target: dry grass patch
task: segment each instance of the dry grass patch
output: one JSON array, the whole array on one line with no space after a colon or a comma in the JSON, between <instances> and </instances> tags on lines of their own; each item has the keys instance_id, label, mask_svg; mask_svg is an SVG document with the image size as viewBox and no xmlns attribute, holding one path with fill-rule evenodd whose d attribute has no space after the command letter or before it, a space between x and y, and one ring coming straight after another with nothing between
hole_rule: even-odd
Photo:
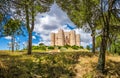
<instances>
[{"instance_id":1,"label":"dry grass patch","mask_svg":"<svg viewBox=\"0 0 120 78\"><path fill-rule=\"evenodd\" d=\"M93 55L92 57L87 56L81 57L79 57L79 62L75 65L74 69L75 69L76 74L75 78L119 78L120 76L120 56L115 55L117 56L115 56L110 54L107 54L106 59L106 71L104 75L102 74L98 71L96 69L97 64L98 60L98 53L97 55Z\"/></svg>"}]
</instances>

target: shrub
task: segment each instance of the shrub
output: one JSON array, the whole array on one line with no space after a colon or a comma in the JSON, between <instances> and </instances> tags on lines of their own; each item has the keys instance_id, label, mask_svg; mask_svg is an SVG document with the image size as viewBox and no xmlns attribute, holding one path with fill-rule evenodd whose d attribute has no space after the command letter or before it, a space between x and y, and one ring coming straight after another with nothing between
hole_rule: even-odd
<instances>
[{"instance_id":1,"label":"shrub","mask_svg":"<svg viewBox=\"0 0 120 78\"><path fill-rule=\"evenodd\" d=\"M39 49L39 46L32 46L32 49L35 50Z\"/></svg>"},{"instance_id":2,"label":"shrub","mask_svg":"<svg viewBox=\"0 0 120 78\"><path fill-rule=\"evenodd\" d=\"M63 47L68 49L69 48L72 46L68 45L64 45Z\"/></svg>"},{"instance_id":3,"label":"shrub","mask_svg":"<svg viewBox=\"0 0 120 78\"><path fill-rule=\"evenodd\" d=\"M44 43L40 43L39 46L45 46Z\"/></svg>"},{"instance_id":4,"label":"shrub","mask_svg":"<svg viewBox=\"0 0 120 78\"><path fill-rule=\"evenodd\" d=\"M79 46L80 49L84 49L84 47L83 46Z\"/></svg>"},{"instance_id":5,"label":"shrub","mask_svg":"<svg viewBox=\"0 0 120 78\"><path fill-rule=\"evenodd\" d=\"M39 46L39 49L42 50L46 50L46 46Z\"/></svg>"},{"instance_id":6,"label":"shrub","mask_svg":"<svg viewBox=\"0 0 120 78\"><path fill-rule=\"evenodd\" d=\"M32 46L32 49L35 50L46 50L46 46L42 45L43 46Z\"/></svg>"},{"instance_id":7,"label":"shrub","mask_svg":"<svg viewBox=\"0 0 120 78\"><path fill-rule=\"evenodd\" d=\"M61 49L63 47L61 46L55 46L59 48L57 49Z\"/></svg>"},{"instance_id":8,"label":"shrub","mask_svg":"<svg viewBox=\"0 0 120 78\"><path fill-rule=\"evenodd\" d=\"M90 46L87 45L86 49L89 50L91 49Z\"/></svg>"},{"instance_id":9,"label":"shrub","mask_svg":"<svg viewBox=\"0 0 120 78\"><path fill-rule=\"evenodd\" d=\"M53 50L54 48L54 46L48 46L48 49Z\"/></svg>"},{"instance_id":10,"label":"shrub","mask_svg":"<svg viewBox=\"0 0 120 78\"><path fill-rule=\"evenodd\" d=\"M78 48L80 47L75 45L70 48L77 50L80 49Z\"/></svg>"}]
</instances>

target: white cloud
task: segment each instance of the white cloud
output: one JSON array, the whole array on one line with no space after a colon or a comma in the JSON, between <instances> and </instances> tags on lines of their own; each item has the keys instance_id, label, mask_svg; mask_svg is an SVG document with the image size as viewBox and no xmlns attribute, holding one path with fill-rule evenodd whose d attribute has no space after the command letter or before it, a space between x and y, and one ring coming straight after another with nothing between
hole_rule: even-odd
<instances>
[{"instance_id":1,"label":"white cloud","mask_svg":"<svg viewBox=\"0 0 120 78\"><path fill-rule=\"evenodd\" d=\"M34 36L31 37L34 39L36 39L36 37Z\"/></svg>"},{"instance_id":2,"label":"white cloud","mask_svg":"<svg viewBox=\"0 0 120 78\"><path fill-rule=\"evenodd\" d=\"M12 37L11 36L8 36L4 38L10 40Z\"/></svg>"},{"instance_id":3,"label":"white cloud","mask_svg":"<svg viewBox=\"0 0 120 78\"><path fill-rule=\"evenodd\" d=\"M85 32L81 29L74 29L76 32L76 34L80 34L80 43L83 47L87 47L85 46L92 44L92 40L91 33L87 33Z\"/></svg>"}]
</instances>

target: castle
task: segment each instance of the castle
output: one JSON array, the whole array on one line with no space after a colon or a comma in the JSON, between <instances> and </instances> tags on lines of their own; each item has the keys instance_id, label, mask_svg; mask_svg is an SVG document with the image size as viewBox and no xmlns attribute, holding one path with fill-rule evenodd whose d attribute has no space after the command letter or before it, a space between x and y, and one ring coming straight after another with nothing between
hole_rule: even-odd
<instances>
[{"instance_id":1,"label":"castle","mask_svg":"<svg viewBox=\"0 0 120 78\"><path fill-rule=\"evenodd\" d=\"M51 33L51 46L62 46L67 45L74 46L72 45L80 46L80 34L76 34L74 30L73 30L69 32L64 32L61 28L60 30L59 28L58 33Z\"/></svg>"}]
</instances>

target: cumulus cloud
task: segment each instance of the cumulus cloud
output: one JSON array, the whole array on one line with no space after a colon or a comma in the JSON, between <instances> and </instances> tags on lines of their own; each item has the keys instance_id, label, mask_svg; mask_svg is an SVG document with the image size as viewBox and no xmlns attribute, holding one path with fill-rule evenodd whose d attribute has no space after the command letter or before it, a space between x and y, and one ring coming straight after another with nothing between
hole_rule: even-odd
<instances>
[{"instance_id":1,"label":"cumulus cloud","mask_svg":"<svg viewBox=\"0 0 120 78\"><path fill-rule=\"evenodd\" d=\"M77 26L69 19L66 13L59 8L60 7L56 5L58 4L53 4L51 7L50 11L45 13L39 14L41 13L37 14L36 19L35 25L34 32L39 33L40 38L42 38L39 43L43 43L47 45L50 45L50 34L51 32L55 32L55 34L58 30L59 29L63 29L65 31L75 30L77 34L80 34L81 38L81 42L80 44L85 47L87 45L91 44L91 37L90 33L85 33L82 29L78 29L74 27ZM69 25L71 26L68 26Z\"/></svg>"},{"instance_id":2,"label":"cumulus cloud","mask_svg":"<svg viewBox=\"0 0 120 78\"><path fill-rule=\"evenodd\" d=\"M7 36L4 38L10 40L12 37L11 36Z\"/></svg>"},{"instance_id":3,"label":"cumulus cloud","mask_svg":"<svg viewBox=\"0 0 120 78\"><path fill-rule=\"evenodd\" d=\"M36 39L36 37L34 36L31 37L34 39Z\"/></svg>"}]
</instances>

